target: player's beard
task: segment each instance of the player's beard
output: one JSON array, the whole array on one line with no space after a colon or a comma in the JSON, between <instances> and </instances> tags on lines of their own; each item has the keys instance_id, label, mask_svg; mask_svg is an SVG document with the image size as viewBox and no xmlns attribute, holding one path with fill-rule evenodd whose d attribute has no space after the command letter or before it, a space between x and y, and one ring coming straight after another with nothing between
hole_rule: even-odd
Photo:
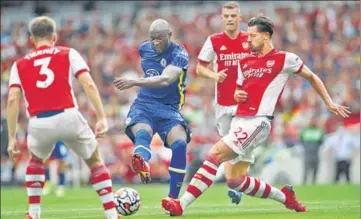
<instances>
[{"instance_id":1,"label":"player's beard","mask_svg":"<svg viewBox=\"0 0 361 219\"><path fill-rule=\"evenodd\" d=\"M264 45L264 43L260 44L257 46L253 46L251 42L250 47L251 45L251 51L254 52L259 52Z\"/></svg>"}]
</instances>

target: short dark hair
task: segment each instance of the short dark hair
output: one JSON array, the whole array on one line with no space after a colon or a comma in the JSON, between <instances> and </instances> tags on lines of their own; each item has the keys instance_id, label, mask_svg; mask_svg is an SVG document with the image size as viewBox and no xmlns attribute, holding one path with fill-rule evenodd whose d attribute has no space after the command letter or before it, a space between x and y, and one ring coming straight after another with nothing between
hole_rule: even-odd
<instances>
[{"instance_id":1,"label":"short dark hair","mask_svg":"<svg viewBox=\"0 0 361 219\"><path fill-rule=\"evenodd\" d=\"M45 16L39 16L41 17L37 17L30 21L29 26L29 30L31 35L36 38L50 38L53 33L55 33L56 28L56 24L54 20L52 18Z\"/></svg>"},{"instance_id":2,"label":"short dark hair","mask_svg":"<svg viewBox=\"0 0 361 219\"><path fill-rule=\"evenodd\" d=\"M268 32L272 38L273 33L274 25L272 21L268 17L261 15L260 16L254 17L250 19L248 23L248 27L256 26L258 27L258 31L263 32Z\"/></svg>"}]
</instances>

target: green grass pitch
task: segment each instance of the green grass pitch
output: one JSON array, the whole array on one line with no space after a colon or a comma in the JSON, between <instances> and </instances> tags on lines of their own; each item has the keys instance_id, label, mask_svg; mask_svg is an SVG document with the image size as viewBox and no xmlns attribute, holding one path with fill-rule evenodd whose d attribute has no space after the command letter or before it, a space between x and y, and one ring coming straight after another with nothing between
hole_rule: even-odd
<instances>
[{"instance_id":1,"label":"green grass pitch","mask_svg":"<svg viewBox=\"0 0 361 219\"><path fill-rule=\"evenodd\" d=\"M244 197L239 206L232 205L227 196L227 189L225 185L221 184L217 184L211 188L198 200L191 206L181 218L188 219L204 219L208 218L223 219L302 219L356 219L360 218L360 185L320 185L298 186L294 187L298 198L308 207L309 212L303 213L298 213L289 210L279 203L272 200L266 200L250 197ZM42 198L42 219L75 219L79 218L96 219L104 219L102 210L99 199L91 187L77 189L67 189L65 197L61 199L52 194ZM169 217L164 212L160 205L160 201L167 193L168 188L167 185L154 185L146 185L128 186L135 189L140 193L142 202L140 210L135 215L122 218L149 219L164 219ZM25 188L2 188L1 193L1 219L24 219L27 208L27 200ZM117 189L121 186L115 185L114 188Z\"/></svg>"}]
</instances>

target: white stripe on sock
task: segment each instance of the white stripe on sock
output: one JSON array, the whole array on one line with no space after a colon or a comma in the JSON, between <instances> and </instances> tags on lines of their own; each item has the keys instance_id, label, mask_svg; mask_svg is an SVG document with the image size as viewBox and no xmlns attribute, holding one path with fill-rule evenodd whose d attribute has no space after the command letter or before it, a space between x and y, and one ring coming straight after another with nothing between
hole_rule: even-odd
<instances>
[{"instance_id":1,"label":"white stripe on sock","mask_svg":"<svg viewBox=\"0 0 361 219\"><path fill-rule=\"evenodd\" d=\"M114 201L114 194L112 193L108 193L108 194L100 196L101 201L103 204L106 203L113 201Z\"/></svg>"},{"instance_id":2,"label":"white stripe on sock","mask_svg":"<svg viewBox=\"0 0 361 219\"><path fill-rule=\"evenodd\" d=\"M146 150L150 153L151 153L151 150L146 147L142 145L139 145L135 147L133 151L133 154L137 148L142 148Z\"/></svg>"},{"instance_id":3,"label":"white stripe on sock","mask_svg":"<svg viewBox=\"0 0 361 219\"><path fill-rule=\"evenodd\" d=\"M42 188L27 188L27 192L28 196L41 196L42 190Z\"/></svg>"},{"instance_id":4,"label":"white stripe on sock","mask_svg":"<svg viewBox=\"0 0 361 219\"><path fill-rule=\"evenodd\" d=\"M262 197L263 194L265 190L266 184L266 183L261 180L260 181L260 185L259 189L256 193L255 196L258 197Z\"/></svg>"},{"instance_id":5,"label":"white stripe on sock","mask_svg":"<svg viewBox=\"0 0 361 219\"><path fill-rule=\"evenodd\" d=\"M247 194L251 192L254 188L255 184L255 179L253 177L249 177L250 181L249 187L243 192L246 194Z\"/></svg>"},{"instance_id":6,"label":"white stripe on sock","mask_svg":"<svg viewBox=\"0 0 361 219\"><path fill-rule=\"evenodd\" d=\"M168 170L173 172L185 174L186 172L186 170L174 168L173 167L169 167Z\"/></svg>"},{"instance_id":7,"label":"white stripe on sock","mask_svg":"<svg viewBox=\"0 0 361 219\"><path fill-rule=\"evenodd\" d=\"M45 175L40 174L36 175L30 175L26 174L25 179L25 181L29 182L34 181L41 181L41 182L45 181Z\"/></svg>"},{"instance_id":8,"label":"white stripe on sock","mask_svg":"<svg viewBox=\"0 0 361 219\"><path fill-rule=\"evenodd\" d=\"M112 182L109 178L108 180L105 180L97 183L93 185L93 188L97 191L104 188L111 187L112 187Z\"/></svg>"},{"instance_id":9,"label":"white stripe on sock","mask_svg":"<svg viewBox=\"0 0 361 219\"><path fill-rule=\"evenodd\" d=\"M216 172L218 170L218 166L217 166L214 164L208 161L206 161L202 164L205 165L215 170Z\"/></svg>"},{"instance_id":10,"label":"white stripe on sock","mask_svg":"<svg viewBox=\"0 0 361 219\"><path fill-rule=\"evenodd\" d=\"M208 172L203 168L202 168L200 169L199 169L197 173L201 174L207 178L213 181L216 176L217 175L213 175Z\"/></svg>"}]
</instances>

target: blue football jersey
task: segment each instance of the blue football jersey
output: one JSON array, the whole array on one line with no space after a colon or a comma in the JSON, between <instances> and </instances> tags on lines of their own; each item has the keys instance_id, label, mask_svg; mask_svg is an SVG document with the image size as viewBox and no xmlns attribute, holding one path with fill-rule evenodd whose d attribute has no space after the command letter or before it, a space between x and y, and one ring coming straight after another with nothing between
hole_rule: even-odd
<instances>
[{"instance_id":1,"label":"blue football jersey","mask_svg":"<svg viewBox=\"0 0 361 219\"><path fill-rule=\"evenodd\" d=\"M178 79L168 86L159 88L140 88L140 90L137 99L144 101L154 101L169 105L173 105L180 110L183 105L185 100L186 86L186 82L189 58L186 49L182 46L175 43L171 42L168 48L161 54L157 54L153 48L151 42L148 40L141 44L138 51L141 58L141 65L144 72L144 77L151 77L161 75L163 71L167 65L173 65L183 69L183 71Z\"/></svg>"}]
</instances>

